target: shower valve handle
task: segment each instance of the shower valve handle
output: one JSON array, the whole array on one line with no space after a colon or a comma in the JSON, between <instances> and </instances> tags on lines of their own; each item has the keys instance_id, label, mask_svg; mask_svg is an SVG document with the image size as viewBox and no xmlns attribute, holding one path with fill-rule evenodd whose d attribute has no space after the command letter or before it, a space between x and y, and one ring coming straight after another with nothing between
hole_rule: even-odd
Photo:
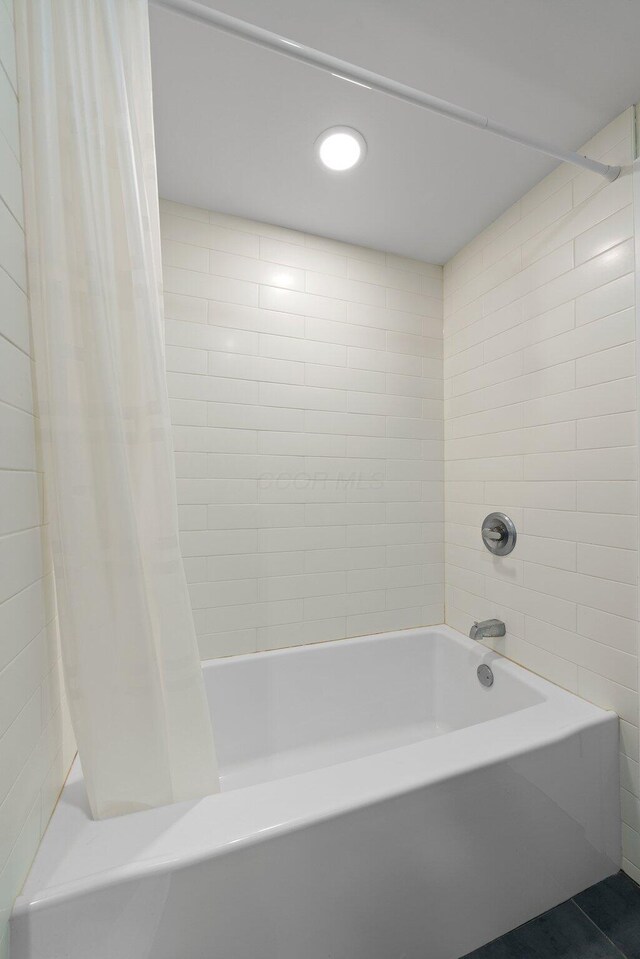
<instances>
[{"instance_id":1,"label":"shower valve handle","mask_svg":"<svg viewBox=\"0 0 640 959\"><path fill-rule=\"evenodd\" d=\"M483 534L485 539L497 542L503 538L503 534L499 528L493 528L485 529Z\"/></svg>"}]
</instances>

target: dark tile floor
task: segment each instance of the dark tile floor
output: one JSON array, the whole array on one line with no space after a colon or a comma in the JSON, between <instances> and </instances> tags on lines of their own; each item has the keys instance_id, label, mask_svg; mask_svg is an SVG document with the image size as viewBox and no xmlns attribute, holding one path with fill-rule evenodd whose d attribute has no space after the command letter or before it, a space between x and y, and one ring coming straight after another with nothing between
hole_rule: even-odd
<instances>
[{"instance_id":1,"label":"dark tile floor","mask_svg":"<svg viewBox=\"0 0 640 959\"><path fill-rule=\"evenodd\" d=\"M471 953L463 959L640 959L640 886L621 872L587 889L579 895Z\"/></svg>"}]
</instances>

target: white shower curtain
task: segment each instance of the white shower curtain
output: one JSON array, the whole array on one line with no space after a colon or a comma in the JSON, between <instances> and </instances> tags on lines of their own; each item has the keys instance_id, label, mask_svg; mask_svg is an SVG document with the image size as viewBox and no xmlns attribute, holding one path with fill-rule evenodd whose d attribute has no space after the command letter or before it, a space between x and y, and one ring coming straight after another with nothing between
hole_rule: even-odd
<instances>
[{"instance_id":1,"label":"white shower curtain","mask_svg":"<svg viewBox=\"0 0 640 959\"><path fill-rule=\"evenodd\" d=\"M147 0L15 0L29 281L47 513L50 526L66 688L92 811L101 818L204 795L219 789L215 753L186 582L178 542L175 479L163 354L160 242L153 129Z\"/></svg>"}]
</instances>

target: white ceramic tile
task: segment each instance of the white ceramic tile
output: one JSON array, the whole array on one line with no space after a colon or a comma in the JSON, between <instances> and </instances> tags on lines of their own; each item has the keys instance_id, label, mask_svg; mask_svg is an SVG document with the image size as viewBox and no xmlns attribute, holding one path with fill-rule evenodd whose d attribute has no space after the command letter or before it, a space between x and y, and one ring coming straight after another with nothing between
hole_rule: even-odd
<instances>
[{"instance_id":1,"label":"white ceramic tile","mask_svg":"<svg viewBox=\"0 0 640 959\"><path fill-rule=\"evenodd\" d=\"M636 412L620 412L609 415L596 416L577 422L577 447L587 449L614 447L628 447L635 446L637 434ZM630 477L619 475L612 479L625 479Z\"/></svg>"},{"instance_id":2,"label":"white ceramic tile","mask_svg":"<svg viewBox=\"0 0 640 959\"><path fill-rule=\"evenodd\" d=\"M258 287L257 283L234 278L211 275L192 270L173 267L166 267L163 272L164 278L164 287L167 292L242 305L251 306L258 306Z\"/></svg>"},{"instance_id":3,"label":"white ceramic tile","mask_svg":"<svg viewBox=\"0 0 640 959\"><path fill-rule=\"evenodd\" d=\"M206 299L176 293L172 293L165 289L164 294L164 314L166 318L195 323L207 324L208 303Z\"/></svg>"},{"instance_id":4,"label":"white ceramic tile","mask_svg":"<svg viewBox=\"0 0 640 959\"><path fill-rule=\"evenodd\" d=\"M20 225L24 227L24 217L21 170L19 161L5 136L0 131L0 177L1 191L0 196L12 214ZM3 32L0 28L0 38Z\"/></svg>"},{"instance_id":5,"label":"white ceramic tile","mask_svg":"<svg viewBox=\"0 0 640 959\"><path fill-rule=\"evenodd\" d=\"M0 400L27 412L31 412L33 408L33 397L31 381L30 357L0 335Z\"/></svg>"},{"instance_id":6,"label":"white ceramic tile","mask_svg":"<svg viewBox=\"0 0 640 959\"><path fill-rule=\"evenodd\" d=\"M253 404L236 404L225 402L206 404L208 425L219 429L236 430L303 431L305 412L300 409L293 409L260 407ZM252 387L259 385L251 383Z\"/></svg>"},{"instance_id":7,"label":"white ceramic tile","mask_svg":"<svg viewBox=\"0 0 640 959\"><path fill-rule=\"evenodd\" d=\"M359 325L372 327L383 330L420 335L425 334L425 318L419 315L370 304L355 302L347 302L347 318L349 322ZM428 325L433 330L432 335L436 337L441 337L441 328L435 333L441 318Z\"/></svg>"},{"instance_id":8,"label":"white ceramic tile","mask_svg":"<svg viewBox=\"0 0 640 959\"><path fill-rule=\"evenodd\" d=\"M640 753L640 732L637 726L632 725L625 720L620 720L620 745L621 751L625 756L633 758Z\"/></svg>"},{"instance_id":9,"label":"white ceramic tile","mask_svg":"<svg viewBox=\"0 0 640 959\"><path fill-rule=\"evenodd\" d=\"M250 604L240 604L233 606L225 606L196 611L194 616L199 634L201 630L211 634L217 630L224 632L228 631L300 622L302 618L302 600L272 601Z\"/></svg>"},{"instance_id":10,"label":"white ceramic tile","mask_svg":"<svg viewBox=\"0 0 640 959\"><path fill-rule=\"evenodd\" d=\"M252 653L257 651L257 628L242 629L201 635L199 639L200 648L203 659L215 658Z\"/></svg>"},{"instance_id":11,"label":"white ceramic tile","mask_svg":"<svg viewBox=\"0 0 640 959\"><path fill-rule=\"evenodd\" d=\"M585 386L608 381L618 378L634 376L636 364L635 355L635 340L611 349L599 354L593 354L577 360L576 365L576 386Z\"/></svg>"},{"instance_id":12,"label":"white ceramic tile","mask_svg":"<svg viewBox=\"0 0 640 959\"><path fill-rule=\"evenodd\" d=\"M577 297L628 273L633 267L633 246L630 240L550 280L527 296L524 303L524 314L527 319Z\"/></svg>"},{"instance_id":13,"label":"white ceramic tile","mask_svg":"<svg viewBox=\"0 0 640 959\"><path fill-rule=\"evenodd\" d=\"M441 302L438 296L421 293L414 293L388 287L386 291L386 305L391 309L419 315L425 317L439 318L441 314Z\"/></svg>"},{"instance_id":14,"label":"white ceramic tile","mask_svg":"<svg viewBox=\"0 0 640 959\"><path fill-rule=\"evenodd\" d=\"M259 352L262 356L318 364L329 365L333 367L342 367L346 365L347 357L347 347L340 344L326 343L306 339L264 334L259 337Z\"/></svg>"},{"instance_id":15,"label":"white ceramic tile","mask_svg":"<svg viewBox=\"0 0 640 959\"><path fill-rule=\"evenodd\" d=\"M528 508L524 510L523 532L535 536L546 536L553 539L566 539L576 542L635 549L637 544L637 532L634 524L629 523L628 516L604 512L595 513L588 512Z\"/></svg>"},{"instance_id":16,"label":"white ceramic tile","mask_svg":"<svg viewBox=\"0 0 640 959\"><path fill-rule=\"evenodd\" d=\"M424 618L420 607L398 609L347 616L347 635L355 636L401 629L410 628L413 624L423 621Z\"/></svg>"},{"instance_id":17,"label":"white ceramic tile","mask_svg":"<svg viewBox=\"0 0 640 959\"><path fill-rule=\"evenodd\" d=\"M26 472L14 470L0 470L0 536L11 533L32 528L40 525L42 521L42 511L38 475L34 472Z\"/></svg>"},{"instance_id":18,"label":"white ceramic tile","mask_svg":"<svg viewBox=\"0 0 640 959\"><path fill-rule=\"evenodd\" d=\"M524 563L533 563L559 569L564 569L575 572L577 565L577 543L553 538L520 534L518 545L518 555ZM526 565L522 567L522 582L525 577Z\"/></svg>"},{"instance_id":19,"label":"white ceramic tile","mask_svg":"<svg viewBox=\"0 0 640 959\"><path fill-rule=\"evenodd\" d=\"M577 510L588 512L605 513L609 512L636 515L638 511L638 494L637 483L633 481L608 481L604 482L594 481L577 482Z\"/></svg>"},{"instance_id":20,"label":"white ceramic tile","mask_svg":"<svg viewBox=\"0 0 640 959\"><path fill-rule=\"evenodd\" d=\"M606 709L613 709L622 718L632 723L637 721L637 694L634 690L608 679L600 674L580 667L579 671L578 690L583 697Z\"/></svg>"},{"instance_id":21,"label":"white ceramic tile","mask_svg":"<svg viewBox=\"0 0 640 959\"><path fill-rule=\"evenodd\" d=\"M10 599L0 605L0 627L2 627L3 642L0 651L0 669L4 669L11 661L45 626L48 620L44 581L41 579L36 581L29 587L17 593Z\"/></svg>"},{"instance_id":22,"label":"white ceramic tile","mask_svg":"<svg viewBox=\"0 0 640 959\"><path fill-rule=\"evenodd\" d=\"M328 619L323 619L311 622L306 621L301 624L296 623L283 626L267 626L257 629L257 650L276 649L303 644L325 642L340 639L346 637L346 625L344 617Z\"/></svg>"},{"instance_id":23,"label":"white ceramic tile","mask_svg":"<svg viewBox=\"0 0 640 959\"><path fill-rule=\"evenodd\" d=\"M636 654L637 634L637 623L633 620L624 618L618 615L605 612L591 607L579 606L577 620L579 634L597 641L605 645L614 647L631 654Z\"/></svg>"},{"instance_id":24,"label":"white ceramic tile","mask_svg":"<svg viewBox=\"0 0 640 959\"><path fill-rule=\"evenodd\" d=\"M634 311L630 309L596 321L585 326L557 335L550 339L524 350L523 357L523 373L548 367L571 359L575 359L632 341L635 337Z\"/></svg>"},{"instance_id":25,"label":"white ceramic tile","mask_svg":"<svg viewBox=\"0 0 640 959\"><path fill-rule=\"evenodd\" d=\"M306 275L306 292L327 297L375 306L386 306L385 291L383 287L375 285L369 282L359 282L358 280L336 277L329 274L317 273L307 270Z\"/></svg>"},{"instance_id":26,"label":"white ceramic tile","mask_svg":"<svg viewBox=\"0 0 640 959\"><path fill-rule=\"evenodd\" d=\"M206 320L211 325L225 328L297 337L304 337L304 317L288 312L284 312L265 308L259 308L233 303L224 303L217 301L210 301L207 305L207 315ZM196 303L201 302L193 298Z\"/></svg>"},{"instance_id":27,"label":"white ceramic tile","mask_svg":"<svg viewBox=\"0 0 640 959\"><path fill-rule=\"evenodd\" d=\"M367 262L383 265L386 263L386 256L383 252L356 246L331 239L309 234L304 235L304 245L313 249L328 252L347 257L361 259Z\"/></svg>"},{"instance_id":28,"label":"white ceramic tile","mask_svg":"<svg viewBox=\"0 0 640 959\"><path fill-rule=\"evenodd\" d=\"M577 298L575 302L576 321L579 326L602 317L616 313L633 306L634 302L634 278L631 272L609 283L604 284Z\"/></svg>"},{"instance_id":29,"label":"white ceramic tile","mask_svg":"<svg viewBox=\"0 0 640 959\"><path fill-rule=\"evenodd\" d=\"M23 291L26 291L27 284L26 261L24 242L24 233L20 225L4 202L0 201L0 265Z\"/></svg>"},{"instance_id":30,"label":"white ceramic tile","mask_svg":"<svg viewBox=\"0 0 640 959\"><path fill-rule=\"evenodd\" d=\"M445 422L448 437L460 437L487 434L493 431L500 431L517 430L524 425L523 407L520 402L507 405L500 409L492 409L476 413L470 413L455 417L449 416Z\"/></svg>"},{"instance_id":31,"label":"white ceramic tile","mask_svg":"<svg viewBox=\"0 0 640 959\"><path fill-rule=\"evenodd\" d=\"M621 480L634 480L637 474L637 450L635 446L606 449L582 449L570 452L548 454L542 453L523 457L523 479L528 480L604 480L608 479Z\"/></svg>"},{"instance_id":32,"label":"white ceramic tile","mask_svg":"<svg viewBox=\"0 0 640 959\"><path fill-rule=\"evenodd\" d=\"M207 273L209 265L209 255L206 249L174 240L167 239L162 247L162 259L164 267L174 267Z\"/></svg>"},{"instance_id":33,"label":"white ceramic tile","mask_svg":"<svg viewBox=\"0 0 640 959\"><path fill-rule=\"evenodd\" d=\"M374 393L384 393L386 381L383 374L375 371L347 369L341 366L337 367L308 362L305 366L305 384L312 387L324 387L332 389L347 390Z\"/></svg>"},{"instance_id":34,"label":"white ceramic tile","mask_svg":"<svg viewBox=\"0 0 640 959\"><path fill-rule=\"evenodd\" d=\"M40 529L36 527L9 534L0 538L0 602L3 602L40 579L43 574L43 561Z\"/></svg>"},{"instance_id":35,"label":"white ceramic tile","mask_svg":"<svg viewBox=\"0 0 640 959\"><path fill-rule=\"evenodd\" d=\"M333 320L343 319L346 314L346 306L343 300L324 295L316 295L310 292L302 293L286 289L263 285L260 289L259 305L265 309L289 313L293 313L303 316Z\"/></svg>"},{"instance_id":36,"label":"white ceramic tile","mask_svg":"<svg viewBox=\"0 0 640 959\"><path fill-rule=\"evenodd\" d=\"M265 262L251 257L245 257L217 251L211 251L208 256L208 272L221 277L230 277L255 283L284 288L290 290L304 291L305 286L305 276L304 271L274 263Z\"/></svg>"},{"instance_id":37,"label":"white ceramic tile","mask_svg":"<svg viewBox=\"0 0 640 959\"><path fill-rule=\"evenodd\" d=\"M245 529L232 528L228 529L188 531L181 532L180 541L182 552L185 557L205 557L238 553L246 553L255 552L257 548L258 538L256 529L249 528Z\"/></svg>"},{"instance_id":38,"label":"white ceramic tile","mask_svg":"<svg viewBox=\"0 0 640 959\"><path fill-rule=\"evenodd\" d=\"M602 578L635 585L638 578L636 551L631 549L623 550L616 548L606 547L584 544L577 544L577 571Z\"/></svg>"},{"instance_id":39,"label":"white ceramic tile","mask_svg":"<svg viewBox=\"0 0 640 959\"><path fill-rule=\"evenodd\" d=\"M189 373L206 374L208 363L208 356L206 351L190 348L167 345L165 351L166 369L170 372L182 372Z\"/></svg>"},{"instance_id":40,"label":"white ceramic tile","mask_svg":"<svg viewBox=\"0 0 640 959\"><path fill-rule=\"evenodd\" d=\"M189 215L190 208L182 207L178 216L168 211L161 211L161 224L162 234L165 242L173 240L193 245L204 252L210 249L222 251L243 256L257 256L259 251L259 241L257 237L248 233L235 230L227 229L219 225L211 225L208 220L200 221Z\"/></svg>"},{"instance_id":41,"label":"white ceramic tile","mask_svg":"<svg viewBox=\"0 0 640 959\"><path fill-rule=\"evenodd\" d=\"M482 349L484 358L487 362L500 357L513 354L517 351L542 342L572 329L575 322L575 308L572 302L562 304L558 307L488 338L484 343L477 345L474 349ZM456 360L454 355L450 361Z\"/></svg>"},{"instance_id":42,"label":"white ceramic tile","mask_svg":"<svg viewBox=\"0 0 640 959\"><path fill-rule=\"evenodd\" d=\"M624 241L633 235L633 211L632 206L628 205L612 215L599 222L589 230L576 237L574 247L576 265L600 254ZM607 196L606 191L599 196Z\"/></svg>"},{"instance_id":43,"label":"white ceramic tile","mask_svg":"<svg viewBox=\"0 0 640 959\"><path fill-rule=\"evenodd\" d=\"M491 646L510 658L536 673L546 676L553 682L575 693L578 692L578 666L548 651L515 636L509 636L503 641L498 640L488 641Z\"/></svg>"},{"instance_id":44,"label":"white ceramic tile","mask_svg":"<svg viewBox=\"0 0 640 959\"><path fill-rule=\"evenodd\" d=\"M630 202L629 185L622 178L617 181L614 189L602 191L595 196L591 202L572 209L572 190L554 195L538 208L538 211L549 205L562 215L562 220L556 217L555 222L550 222L546 229L524 242L523 249L523 260L527 262L536 259L563 244L574 239L576 252L584 248L585 252L593 245L592 235L597 235L601 223ZM590 257L581 255L575 262L580 262Z\"/></svg>"},{"instance_id":45,"label":"white ceramic tile","mask_svg":"<svg viewBox=\"0 0 640 959\"><path fill-rule=\"evenodd\" d=\"M5 270L0 269L0 299L3 305L2 311L0 311L0 334L21 349L24 353L30 353L30 342L28 312L28 301L25 293L14 281Z\"/></svg>"},{"instance_id":46,"label":"white ceramic tile","mask_svg":"<svg viewBox=\"0 0 640 959\"><path fill-rule=\"evenodd\" d=\"M408 334L389 332L386 338L386 346L387 350L394 353L414 355L419 355L438 358L442 356L442 342L441 338L419 336L415 336Z\"/></svg>"},{"instance_id":47,"label":"white ceramic tile","mask_svg":"<svg viewBox=\"0 0 640 959\"><path fill-rule=\"evenodd\" d=\"M350 347L359 347L371 351L386 350L386 334L384 330L374 329L353 324L333 322L315 318L307 318L305 323L306 335L307 339Z\"/></svg>"},{"instance_id":48,"label":"white ceramic tile","mask_svg":"<svg viewBox=\"0 0 640 959\"><path fill-rule=\"evenodd\" d=\"M0 130L4 135L16 157L20 157L20 142L17 98L15 90L5 70L0 70Z\"/></svg>"},{"instance_id":49,"label":"white ceramic tile","mask_svg":"<svg viewBox=\"0 0 640 959\"><path fill-rule=\"evenodd\" d=\"M304 380L304 367L302 363L259 356L250 356L213 351L208 354L208 367L204 372L208 373L210 377L226 377L279 384L302 384ZM250 388L247 393L247 402L251 394ZM292 405L296 404L268 404L271 405Z\"/></svg>"},{"instance_id":50,"label":"white ceramic tile","mask_svg":"<svg viewBox=\"0 0 640 959\"><path fill-rule=\"evenodd\" d=\"M502 503L509 506L555 509L576 509L576 484L572 482L527 482L515 483L491 482L485 484L484 489L487 502Z\"/></svg>"},{"instance_id":51,"label":"white ceramic tile","mask_svg":"<svg viewBox=\"0 0 640 959\"><path fill-rule=\"evenodd\" d=\"M233 329L206 325L202 322L187 322L168 318L165 322L165 336L167 345L200 350L212 350L250 355L257 354L259 350L259 335L256 333Z\"/></svg>"},{"instance_id":52,"label":"white ceramic tile","mask_svg":"<svg viewBox=\"0 0 640 959\"><path fill-rule=\"evenodd\" d=\"M539 398L541 403L546 402L549 398L573 388L575 384L575 364L570 362L524 375L509 381L482 388L471 393L452 397L448 402L448 415L455 418L483 410L496 410L515 403ZM553 419L536 421L539 422L553 422ZM524 425L535 425L535 421L530 421Z\"/></svg>"},{"instance_id":53,"label":"white ceramic tile","mask_svg":"<svg viewBox=\"0 0 640 959\"><path fill-rule=\"evenodd\" d=\"M241 403L254 404L258 403L258 383L253 381L248 382L230 377L215 377L186 373L178 373L168 372L167 377L170 396L175 399L192 400L211 403L216 402L226 404Z\"/></svg>"},{"instance_id":54,"label":"white ceramic tile","mask_svg":"<svg viewBox=\"0 0 640 959\"><path fill-rule=\"evenodd\" d=\"M262 260L305 270L310 270L332 275L343 277L347 275L347 257L315 249L311 249L297 244L289 243L267 237L259 237L259 255Z\"/></svg>"},{"instance_id":55,"label":"white ceramic tile","mask_svg":"<svg viewBox=\"0 0 640 959\"><path fill-rule=\"evenodd\" d=\"M538 398L526 403L524 409L524 423L528 426L565 420L580 420L585 418L601 416L606 414L626 412L634 409L636 405L635 378L626 378Z\"/></svg>"},{"instance_id":56,"label":"white ceramic tile","mask_svg":"<svg viewBox=\"0 0 640 959\"><path fill-rule=\"evenodd\" d=\"M421 281L432 282L437 284L437 280L422 276L416 272L404 270L398 270L391 266L373 265L361 260L348 260L348 274L349 278L393 288L413 292L427 292L421 288Z\"/></svg>"}]
</instances>

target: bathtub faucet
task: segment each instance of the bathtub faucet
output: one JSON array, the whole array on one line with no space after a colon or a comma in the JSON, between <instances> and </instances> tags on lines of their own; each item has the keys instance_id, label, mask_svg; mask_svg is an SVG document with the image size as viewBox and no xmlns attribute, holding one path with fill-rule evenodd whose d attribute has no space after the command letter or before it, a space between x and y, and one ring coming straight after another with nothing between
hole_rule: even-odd
<instances>
[{"instance_id":1,"label":"bathtub faucet","mask_svg":"<svg viewBox=\"0 0 640 959\"><path fill-rule=\"evenodd\" d=\"M505 635L506 629L504 622L497 619L489 619L481 622L475 622L471 628L469 634L470 638L474 640L481 640L487 637L501 637Z\"/></svg>"}]
</instances>

